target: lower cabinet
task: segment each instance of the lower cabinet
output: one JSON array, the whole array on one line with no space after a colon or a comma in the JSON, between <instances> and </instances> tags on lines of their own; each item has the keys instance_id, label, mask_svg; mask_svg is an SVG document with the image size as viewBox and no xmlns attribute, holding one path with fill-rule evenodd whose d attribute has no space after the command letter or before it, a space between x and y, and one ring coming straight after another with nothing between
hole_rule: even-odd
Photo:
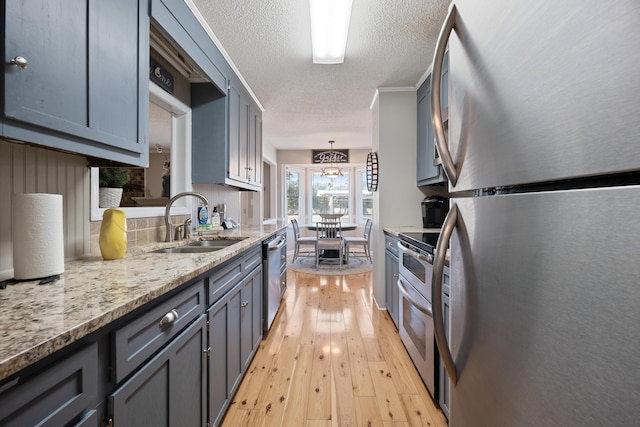
<instances>
[{"instance_id":1,"label":"lower cabinet","mask_svg":"<svg viewBox=\"0 0 640 427\"><path fill-rule=\"evenodd\" d=\"M206 352L206 315L201 315L197 320L141 368L109 397L110 419L115 426L204 426L206 417Z\"/></svg>"},{"instance_id":2,"label":"lower cabinet","mask_svg":"<svg viewBox=\"0 0 640 427\"><path fill-rule=\"evenodd\" d=\"M209 403L210 425L218 425L222 418L257 348L262 337L262 266L260 265L250 273L210 307L207 311L207 316L209 323L209 343L210 347L209 368Z\"/></svg>"},{"instance_id":3,"label":"lower cabinet","mask_svg":"<svg viewBox=\"0 0 640 427\"><path fill-rule=\"evenodd\" d=\"M3 385L0 392L0 422L1 426L68 425L92 425L82 423L86 420L95 419L95 411L90 410L97 397L97 368L98 362L97 345L93 343L49 365L44 369L34 375L24 379L19 375L12 383ZM79 419L76 423L72 422Z\"/></svg>"},{"instance_id":4,"label":"lower cabinet","mask_svg":"<svg viewBox=\"0 0 640 427\"><path fill-rule=\"evenodd\" d=\"M151 302L69 347L22 371L0 383L0 426L50 425L55 426L193 426L218 425L226 410L262 339L263 325L263 299L262 250L260 243L184 285L178 290Z\"/></svg>"},{"instance_id":5,"label":"lower cabinet","mask_svg":"<svg viewBox=\"0 0 640 427\"><path fill-rule=\"evenodd\" d=\"M397 328L398 325L399 305L399 292L397 284L398 278L399 264L397 244L399 239L394 236L389 234L385 234L385 286L386 306L389 313Z\"/></svg>"}]
</instances>

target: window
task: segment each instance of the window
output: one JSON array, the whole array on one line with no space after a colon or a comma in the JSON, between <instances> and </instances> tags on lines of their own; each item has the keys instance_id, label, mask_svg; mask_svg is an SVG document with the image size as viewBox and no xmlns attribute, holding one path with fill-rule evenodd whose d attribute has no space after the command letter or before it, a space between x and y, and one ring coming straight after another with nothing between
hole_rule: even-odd
<instances>
[{"instance_id":1,"label":"window","mask_svg":"<svg viewBox=\"0 0 640 427\"><path fill-rule=\"evenodd\" d=\"M285 189L287 222L289 222L293 219L296 219L299 223L302 222L301 211L302 201L301 203L302 194L301 187L303 183L304 170L297 170L287 167L285 170Z\"/></svg>"},{"instance_id":2,"label":"window","mask_svg":"<svg viewBox=\"0 0 640 427\"><path fill-rule=\"evenodd\" d=\"M351 174L343 169L343 176L330 178L321 176L321 171L315 171L311 172L311 187L312 205L311 210L312 214L311 218L311 222L316 222L321 220L319 214L323 213L334 214L342 214L346 222L351 222L350 205L350 178Z\"/></svg>"},{"instance_id":3,"label":"window","mask_svg":"<svg viewBox=\"0 0 640 427\"><path fill-rule=\"evenodd\" d=\"M367 178L366 169L362 168L358 168L356 172L357 176L359 177L356 191L358 195L359 205L357 222L362 224L368 219L373 219L373 193L367 189Z\"/></svg>"},{"instance_id":4,"label":"window","mask_svg":"<svg viewBox=\"0 0 640 427\"><path fill-rule=\"evenodd\" d=\"M285 165L284 169L285 201L286 217L288 222L295 218L300 224L307 224L319 221L321 213L338 213L343 215L342 221L346 223L353 223L364 224L367 218L372 218L373 202L372 192L367 191L365 165L341 165L343 172L343 176L330 178L322 176L320 168L316 165Z\"/></svg>"}]
</instances>

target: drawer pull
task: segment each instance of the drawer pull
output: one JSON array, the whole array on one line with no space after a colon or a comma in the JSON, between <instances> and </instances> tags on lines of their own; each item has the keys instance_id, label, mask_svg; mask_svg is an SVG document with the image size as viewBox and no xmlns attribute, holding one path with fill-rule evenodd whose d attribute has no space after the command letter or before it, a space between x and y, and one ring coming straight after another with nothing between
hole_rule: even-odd
<instances>
[{"instance_id":1,"label":"drawer pull","mask_svg":"<svg viewBox=\"0 0 640 427\"><path fill-rule=\"evenodd\" d=\"M24 69L28 68L28 63L27 59L21 56L16 56L10 60L10 65L15 66L19 68Z\"/></svg>"},{"instance_id":2,"label":"drawer pull","mask_svg":"<svg viewBox=\"0 0 640 427\"><path fill-rule=\"evenodd\" d=\"M245 308L249 305L249 301L244 301L241 303L241 307L243 308Z\"/></svg>"},{"instance_id":3,"label":"drawer pull","mask_svg":"<svg viewBox=\"0 0 640 427\"><path fill-rule=\"evenodd\" d=\"M159 324L160 328L168 326L172 324L177 320L179 316L177 311L173 308L172 310L164 315Z\"/></svg>"}]
</instances>

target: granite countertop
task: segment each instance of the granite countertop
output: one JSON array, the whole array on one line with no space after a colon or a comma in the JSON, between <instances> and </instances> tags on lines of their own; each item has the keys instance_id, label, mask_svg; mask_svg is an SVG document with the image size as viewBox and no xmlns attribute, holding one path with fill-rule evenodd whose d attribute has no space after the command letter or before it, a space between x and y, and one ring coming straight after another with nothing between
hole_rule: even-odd
<instances>
[{"instance_id":1,"label":"granite countertop","mask_svg":"<svg viewBox=\"0 0 640 427\"><path fill-rule=\"evenodd\" d=\"M38 281L22 282L11 285L0 291L0 381L93 332L233 257L288 226L284 222L269 225L242 227L190 239L194 240L246 238L224 249L212 252L180 254L153 253L153 251L167 247L183 245L189 242L159 243L140 248L132 248L123 259L104 261L100 256L65 262L65 270L58 281L44 285L38 285Z\"/></svg>"}]
</instances>

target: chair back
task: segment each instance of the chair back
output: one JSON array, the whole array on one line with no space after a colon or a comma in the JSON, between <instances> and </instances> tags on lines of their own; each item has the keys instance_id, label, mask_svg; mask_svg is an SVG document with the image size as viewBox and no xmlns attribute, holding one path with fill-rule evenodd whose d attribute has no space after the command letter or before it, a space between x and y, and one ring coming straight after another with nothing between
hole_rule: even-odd
<instances>
[{"instance_id":1,"label":"chair back","mask_svg":"<svg viewBox=\"0 0 640 427\"><path fill-rule=\"evenodd\" d=\"M300 232L298 223L296 219L292 219L291 222L292 222L293 230L294 233L293 233L296 240L299 239L300 235Z\"/></svg>"},{"instance_id":2,"label":"chair back","mask_svg":"<svg viewBox=\"0 0 640 427\"><path fill-rule=\"evenodd\" d=\"M334 239L338 240L341 239L341 225L340 220L332 219L328 221L321 221L316 223L316 231L318 240L323 239Z\"/></svg>"},{"instance_id":3,"label":"chair back","mask_svg":"<svg viewBox=\"0 0 640 427\"><path fill-rule=\"evenodd\" d=\"M372 221L371 219L367 219L365 224L364 231L364 238L368 240L369 240L371 230L372 226Z\"/></svg>"}]
</instances>

